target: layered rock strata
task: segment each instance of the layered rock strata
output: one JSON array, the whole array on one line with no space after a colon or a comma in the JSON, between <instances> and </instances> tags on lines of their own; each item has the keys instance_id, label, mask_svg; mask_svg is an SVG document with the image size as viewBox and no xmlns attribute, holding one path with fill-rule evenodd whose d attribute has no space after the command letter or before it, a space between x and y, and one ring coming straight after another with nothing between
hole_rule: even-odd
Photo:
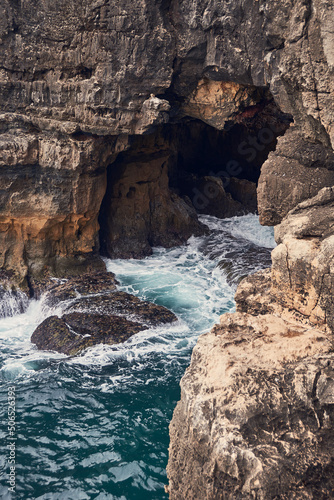
<instances>
[{"instance_id":1,"label":"layered rock strata","mask_svg":"<svg viewBox=\"0 0 334 500\"><path fill-rule=\"evenodd\" d=\"M175 417L169 469L171 498L189 498L328 498L332 491L332 379L329 328L333 328L331 189L333 182L334 115L333 106L333 5L326 0L240 1L156 0L111 2L106 0L76 2L61 0L56 2L0 0L0 268L33 294L35 281L49 280L50 275L68 276L105 267L99 257L100 235L106 254L118 256L135 244L138 257L150 251L151 244L165 244L164 233L176 244L187 237L194 220L195 199L202 206L212 201L207 183L199 190L200 177L219 177L222 183L234 176L236 159L249 181L272 150L262 169L258 191L258 208L262 224L279 225L270 281L262 274L240 289L242 312L223 318L221 326L199 341ZM166 124L177 125L187 117L200 120L236 138L242 129L236 157L227 156L214 172L190 170L182 185L177 173L182 164L178 150L164 155L165 148L155 148L156 158L130 160L118 165L137 136L155 132ZM274 99L281 111L292 116L295 123L287 135L276 140L287 127L278 130L274 121L263 121L259 128L250 128ZM139 202L139 232L134 233L133 215ZM228 200L226 184L219 188L219 201ZM193 178L189 196L184 185ZM164 214L161 230L157 218ZM165 176L168 161L169 184Z\"/></svg>"},{"instance_id":2,"label":"layered rock strata","mask_svg":"<svg viewBox=\"0 0 334 500\"><path fill-rule=\"evenodd\" d=\"M250 275L241 282L235 296L237 313L223 315L220 322L211 332L200 337L192 355L191 364L181 382L181 399L175 410L170 427L171 439L168 468L170 498L198 499L251 499L332 498L334 487L332 477L334 458L332 437L334 424L333 287L333 187L324 187L317 195L298 204L275 228L275 237L278 245L272 252L272 268Z\"/></svg>"},{"instance_id":3,"label":"layered rock strata","mask_svg":"<svg viewBox=\"0 0 334 500\"><path fill-rule=\"evenodd\" d=\"M191 364L181 382L181 400L175 409L170 428L171 439L168 469L170 499L262 499L296 499L331 498L334 489L333 476L333 463L334 373L333 369L332 340L327 333L308 324L302 324L290 317L286 318L267 313L256 317L246 313L223 314L219 323L211 332L200 337L192 355Z\"/></svg>"},{"instance_id":4,"label":"layered rock strata","mask_svg":"<svg viewBox=\"0 0 334 500\"><path fill-rule=\"evenodd\" d=\"M202 18L196 4L188 13L188 21L194 32L186 31L181 43L190 44L205 21L212 27L211 62L210 74L216 74L218 79L226 75L238 75L237 81L251 79L256 86L264 77L280 109L292 115L294 123L277 144L262 167L258 188L258 207L261 223L275 226L275 237L278 245L272 253L272 269L248 277L240 284L236 293L237 313L223 315L220 322L211 332L200 337L194 350L190 366L181 382L181 399L176 408L170 428L171 439L168 468L170 499L297 499L331 498L333 494L333 410L334 406L332 337L333 331L333 221L332 193L333 179L333 72L334 39L329 24L333 24L333 5L317 1L233 4L234 14L226 20L226 3L213 12L208 5ZM257 156L260 134L246 144L248 157ZM244 61L250 61L248 72L244 71ZM224 29L224 36L218 38L219 29ZM180 88L188 88L179 81Z\"/></svg>"},{"instance_id":5,"label":"layered rock strata","mask_svg":"<svg viewBox=\"0 0 334 500\"><path fill-rule=\"evenodd\" d=\"M1 0L0 44L1 200L0 208L1 268L15 271L19 281L28 276L76 272L100 265L98 260L100 207L106 191L113 193L114 186L107 186L107 170L120 152L129 147L129 136L151 133L166 123L177 124L186 117L201 120L219 130L228 130L234 125L246 125L245 136L236 147L246 163L244 168L250 172L263 154L264 147L276 137L269 122L256 132L247 132L248 123L257 118L273 97L282 111L293 115L296 131L302 135L302 140L328 148L333 140L332 78L333 66L331 23L332 7L323 0L291 1L268 3L262 1L194 3L185 1L157 2L153 0L131 3L126 0L117 6L108 0L76 3L61 0L56 6L43 2L15 2ZM159 207L166 208L165 227L174 227L167 241L183 242L189 233L192 219L186 204L169 193L157 197L155 188L152 195L153 219L160 217ZM259 191L261 219L276 224L300 197L298 193L293 194L282 209L265 194L275 186L270 162L261 182L265 189ZM163 229L156 235L149 227L156 225L142 208L139 212L141 235L126 234L127 240L138 243L138 256L148 251L151 244L164 244ZM109 254L124 254L124 246L117 236L123 229L116 217L105 229ZM315 195L317 189L330 184L332 178L327 166L320 165L308 194ZM301 161L297 186L310 166ZM284 171L274 175L285 194ZM224 178L226 163L224 159L214 174ZM288 158L300 162L293 151ZM177 228L175 219L184 221ZM115 227L115 232L110 236L110 226Z\"/></svg>"}]
</instances>

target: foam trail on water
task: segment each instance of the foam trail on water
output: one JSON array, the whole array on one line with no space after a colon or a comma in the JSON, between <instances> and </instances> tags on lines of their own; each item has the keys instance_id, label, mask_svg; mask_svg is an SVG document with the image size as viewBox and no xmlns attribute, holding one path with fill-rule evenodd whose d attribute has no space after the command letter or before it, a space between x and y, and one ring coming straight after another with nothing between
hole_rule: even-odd
<instances>
[{"instance_id":1,"label":"foam trail on water","mask_svg":"<svg viewBox=\"0 0 334 500\"><path fill-rule=\"evenodd\" d=\"M248 214L243 216L237 216L227 219L218 219L215 217L207 215L200 215L199 217L200 221L208 226L212 230L223 230L229 233L235 237L245 239L261 247L272 249L276 246L276 244L272 227L260 226L258 216L252 214Z\"/></svg>"}]
</instances>

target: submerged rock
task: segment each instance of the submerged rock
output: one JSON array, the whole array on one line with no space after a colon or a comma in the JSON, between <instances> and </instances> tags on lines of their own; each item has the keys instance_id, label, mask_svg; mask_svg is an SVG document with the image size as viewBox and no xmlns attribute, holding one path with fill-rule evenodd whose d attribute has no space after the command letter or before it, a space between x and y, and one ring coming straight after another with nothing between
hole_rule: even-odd
<instances>
[{"instance_id":1,"label":"submerged rock","mask_svg":"<svg viewBox=\"0 0 334 500\"><path fill-rule=\"evenodd\" d=\"M108 292L116 290L117 281L114 274L110 272L101 271L96 273L86 273L79 276L70 277L69 279L52 279L33 281L33 288L36 299L38 298L44 293L46 294L44 298L46 305L50 306L54 306L61 302L81 296L105 292Z\"/></svg>"},{"instance_id":2,"label":"submerged rock","mask_svg":"<svg viewBox=\"0 0 334 500\"><path fill-rule=\"evenodd\" d=\"M144 301L135 296L125 292L119 291L108 294L82 298L77 300L72 303L65 309L66 313L77 312L81 312L88 313L90 310L103 315L115 315L125 316L140 322L148 326L154 326L175 321L177 319L175 315L166 308L147 301Z\"/></svg>"}]
</instances>

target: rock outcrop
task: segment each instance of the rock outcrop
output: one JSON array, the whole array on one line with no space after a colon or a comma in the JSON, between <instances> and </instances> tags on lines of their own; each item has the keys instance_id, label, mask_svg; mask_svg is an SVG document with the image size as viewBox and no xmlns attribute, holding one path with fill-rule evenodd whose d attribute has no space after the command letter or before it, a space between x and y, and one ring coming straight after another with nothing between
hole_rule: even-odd
<instances>
[{"instance_id":1,"label":"rock outcrop","mask_svg":"<svg viewBox=\"0 0 334 500\"><path fill-rule=\"evenodd\" d=\"M171 498L327 498L333 493L332 476L332 359L330 337L333 326L333 239L332 204L334 125L333 74L334 70L333 5L328 0L218 1L194 0L96 1L19 2L0 0L0 269L31 294L52 276L65 277L104 270L99 251L111 256L141 256L151 252L151 245L176 245L202 230L195 216L196 202L214 212L213 200L233 211L255 200L242 201L234 177L257 183L259 169L264 162L258 187L258 210L262 224L276 225L277 248L273 253L273 271L253 277L239 289L239 313L224 318L221 325L200 340L183 383L182 397L173 421L169 469ZM215 133L200 134L199 120L216 129L216 140L206 146L206 152L224 145L220 161L196 161L201 136L212 139ZM83 311L67 311L68 319L49 320L46 330L60 329L73 348L72 323L77 325ZM152 146L144 159L138 137L152 134ZM114 320L116 341L122 321ZM182 138L196 137L189 147ZM109 336L111 323L102 322ZM129 332L138 328L134 319ZM294 126L283 136L291 120ZM176 141L181 126L185 130Z\"/></svg>"},{"instance_id":2,"label":"rock outcrop","mask_svg":"<svg viewBox=\"0 0 334 500\"><path fill-rule=\"evenodd\" d=\"M297 131L292 127L279 140L275 151L270 153L268 160L262 166L258 189L258 197L260 221L263 225L278 225L293 207L302 201L317 195L320 189L326 186L330 187L334 185L334 154L331 147L327 147L318 142L311 142L307 140Z\"/></svg>"},{"instance_id":3,"label":"rock outcrop","mask_svg":"<svg viewBox=\"0 0 334 500\"><path fill-rule=\"evenodd\" d=\"M220 322L211 332L200 337L193 352L190 366L181 382L181 400L176 407L170 429L171 439L168 468L170 499L209 499L299 499L332 498L334 489L332 477L334 458L332 437L334 424L333 287L334 281L333 258L333 187L325 187L314 197L303 201L293 208L275 229L275 237L278 245L272 252L272 268L250 275L240 283L235 296L237 313L223 315Z\"/></svg>"},{"instance_id":4,"label":"rock outcrop","mask_svg":"<svg viewBox=\"0 0 334 500\"><path fill-rule=\"evenodd\" d=\"M75 355L87 348L100 344L106 344L110 345L124 342L134 334L153 326L174 322L178 319L173 313L164 307L140 299L126 292L117 291L117 281L112 273L99 272L101 273L88 274L66 280L51 280L47 282L34 283L36 290L42 295L43 305L58 313L47 317L34 331L31 338L32 343L36 345L38 349L54 351L69 355Z\"/></svg>"},{"instance_id":5,"label":"rock outcrop","mask_svg":"<svg viewBox=\"0 0 334 500\"><path fill-rule=\"evenodd\" d=\"M334 188L324 188L316 196L297 205L275 229L275 237L278 245L272 253L272 285L271 290L278 303L288 308L298 311L316 325L327 324L334 333L334 192Z\"/></svg>"},{"instance_id":6,"label":"rock outcrop","mask_svg":"<svg viewBox=\"0 0 334 500\"><path fill-rule=\"evenodd\" d=\"M104 316L96 314L90 314L74 313L65 315L60 318L56 316L50 316L43 321L35 330L31 338L31 342L41 350L55 351L69 355L76 355L84 349L100 344L106 344L110 345L124 342L133 335L138 332L145 329L142 325L117 316Z\"/></svg>"},{"instance_id":7,"label":"rock outcrop","mask_svg":"<svg viewBox=\"0 0 334 500\"><path fill-rule=\"evenodd\" d=\"M170 500L204 498L217 500L258 499L298 499L331 498L334 489L333 474L334 362L331 339L324 331L272 314L266 314L256 317L246 313L223 314L220 323L210 333L202 335L193 351L191 363L181 382L181 400L176 407L170 429L171 439L168 468Z\"/></svg>"},{"instance_id":8,"label":"rock outcrop","mask_svg":"<svg viewBox=\"0 0 334 500\"><path fill-rule=\"evenodd\" d=\"M237 15L226 20L226 5L221 5L221 18L207 6L202 19L195 5L187 15L195 33L199 31L202 20L214 21L210 75L238 74L244 82L249 78L256 84L264 77L282 110L292 115L294 123L277 144L262 167L258 187L258 208L261 224L275 225L275 237L278 245L272 253L272 268L252 275L241 282L236 293L237 313L223 315L220 322L211 332L200 337L192 355L191 364L181 382L181 399L175 410L171 424L167 490L171 499L268 499L332 498L334 489L332 477L334 459L333 446L334 411L333 368L333 214L333 69L334 39L327 23L333 23L333 8L325 1L252 3L235 24ZM241 145L247 159L257 158L260 144L260 132ZM240 25L244 27L244 36L233 37ZM187 44L193 40L187 31L181 42ZM249 72L244 72L245 59L250 61ZM223 26L225 36L214 38ZM263 66L257 58L261 45ZM234 3L235 13L242 6Z\"/></svg>"}]
</instances>

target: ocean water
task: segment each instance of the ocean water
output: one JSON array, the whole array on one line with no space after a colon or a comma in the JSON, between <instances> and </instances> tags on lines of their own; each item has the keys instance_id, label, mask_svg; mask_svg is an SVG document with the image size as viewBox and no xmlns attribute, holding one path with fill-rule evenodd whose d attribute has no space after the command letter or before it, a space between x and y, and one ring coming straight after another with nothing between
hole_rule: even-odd
<instances>
[{"instance_id":1,"label":"ocean water","mask_svg":"<svg viewBox=\"0 0 334 500\"><path fill-rule=\"evenodd\" d=\"M48 315L61 313L60 308L53 310L44 307L43 300L31 301L25 313L0 319L0 344L1 410L0 499L62 499L157 500L168 499L163 487L167 482L165 469L168 457L168 426L175 406L180 396L179 381L189 363L192 349L199 335L212 327L222 313L234 310L234 293L239 279L243 276L270 265L270 251L275 245L271 228L261 227L255 214L223 220L208 216L200 217L210 228L210 234L199 238L192 237L185 246L166 250L158 247L151 256L141 260L106 260L107 269L115 273L121 284L121 289L170 308L180 318L176 324L142 331L120 346L96 346L75 357L68 357L54 353L37 351L30 341L30 336L38 324ZM8 389L15 387L16 407L16 427L11 437L8 427ZM8 491L10 470L8 460L15 455L15 494ZM15 443L15 451L11 453L8 443ZM17 311L11 302L13 314Z\"/></svg>"}]
</instances>

